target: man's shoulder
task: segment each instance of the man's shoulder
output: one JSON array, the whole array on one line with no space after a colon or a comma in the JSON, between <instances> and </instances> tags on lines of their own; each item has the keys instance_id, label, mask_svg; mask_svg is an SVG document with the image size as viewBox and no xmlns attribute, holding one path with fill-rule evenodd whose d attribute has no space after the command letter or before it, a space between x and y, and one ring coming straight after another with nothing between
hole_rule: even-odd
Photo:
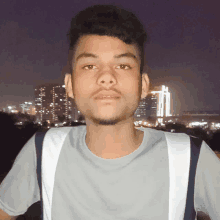
<instances>
[{"instance_id":1,"label":"man's shoulder","mask_svg":"<svg viewBox=\"0 0 220 220\"><path fill-rule=\"evenodd\" d=\"M50 128L47 132L47 136L51 135L62 136L69 133L70 131L74 133L74 134L78 134L84 132L86 128L86 126L84 125L80 125L82 126L70 126L64 127L54 128Z\"/></svg>"},{"instance_id":2,"label":"man's shoulder","mask_svg":"<svg viewBox=\"0 0 220 220\"><path fill-rule=\"evenodd\" d=\"M161 138L161 137L165 138L169 137L171 138L175 138L178 142L178 138L180 138L179 140L180 142L183 137L184 139L190 136L184 133L173 133L168 131L162 130L155 128L139 127L136 128L144 132L144 134L152 138L154 137Z\"/></svg>"},{"instance_id":3,"label":"man's shoulder","mask_svg":"<svg viewBox=\"0 0 220 220\"><path fill-rule=\"evenodd\" d=\"M137 127L135 128L142 131L146 134L149 134L147 133L152 134L164 134L164 131L160 130L155 129L157 128L143 127Z\"/></svg>"},{"instance_id":4,"label":"man's shoulder","mask_svg":"<svg viewBox=\"0 0 220 220\"><path fill-rule=\"evenodd\" d=\"M191 136L185 133L175 133L167 131L161 130L159 130L155 128L150 128L138 127L139 130L144 131L144 135L147 136L149 137L147 138L158 140L162 138L163 140L167 142L168 145L175 142L175 144L184 145L188 145L189 142L190 144L190 138ZM197 139L199 138L193 137L193 139Z\"/></svg>"}]
</instances>

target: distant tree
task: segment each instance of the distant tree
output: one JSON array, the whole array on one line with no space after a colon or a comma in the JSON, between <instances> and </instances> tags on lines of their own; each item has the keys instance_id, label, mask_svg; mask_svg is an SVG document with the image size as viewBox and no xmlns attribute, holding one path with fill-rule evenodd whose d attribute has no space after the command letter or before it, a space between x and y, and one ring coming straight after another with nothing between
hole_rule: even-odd
<instances>
[{"instance_id":1,"label":"distant tree","mask_svg":"<svg viewBox=\"0 0 220 220\"><path fill-rule=\"evenodd\" d=\"M164 131L166 131L165 127L163 127L159 124L155 127L152 128L154 129Z\"/></svg>"},{"instance_id":2,"label":"distant tree","mask_svg":"<svg viewBox=\"0 0 220 220\"><path fill-rule=\"evenodd\" d=\"M82 115L81 114L78 118L79 123L80 122L85 120L85 117Z\"/></svg>"},{"instance_id":3,"label":"distant tree","mask_svg":"<svg viewBox=\"0 0 220 220\"><path fill-rule=\"evenodd\" d=\"M12 114L4 113L5 112L0 112L0 120L1 124L0 129L0 136L1 140L0 149L1 153L0 154L0 173L4 172L9 170L12 164L12 162L21 148L20 140L21 142L20 132L16 127L15 125L14 125L16 121Z\"/></svg>"},{"instance_id":4,"label":"distant tree","mask_svg":"<svg viewBox=\"0 0 220 220\"><path fill-rule=\"evenodd\" d=\"M7 128L12 126L13 128L16 121L16 118L14 118L13 114L9 114L4 112L0 112L0 117L1 125L5 127L3 128Z\"/></svg>"},{"instance_id":5,"label":"distant tree","mask_svg":"<svg viewBox=\"0 0 220 220\"><path fill-rule=\"evenodd\" d=\"M173 130L177 133L185 133L186 131L187 130L185 125L180 123L174 123L176 124L172 123L167 123L165 127L167 131L169 131Z\"/></svg>"},{"instance_id":6,"label":"distant tree","mask_svg":"<svg viewBox=\"0 0 220 220\"><path fill-rule=\"evenodd\" d=\"M147 121L151 124L155 125L156 123L156 117L150 116L148 116L147 119Z\"/></svg>"},{"instance_id":7,"label":"distant tree","mask_svg":"<svg viewBox=\"0 0 220 220\"><path fill-rule=\"evenodd\" d=\"M210 141L210 148L214 151L219 151L220 153L220 130L217 130L213 135L211 140Z\"/></svg>"},{"instance_id":8,"label":"distant tree","mask_svg":"<svg viewBox=\"0 0 220 220\"><path fill-rule=\"evenodd\" d=\"M17 123L19 121L23 122L27 121L30 122L34 122L35 120L35 116L33 115L28 115L30 114L18 112L17 114L14 114L14 118L15 116Z\"/></svg>"},{"instance_id":9,"label":"distant tree","mask_svg":"<svg viewBox=\"0 0 220 220\"><path fill-rule=\"evenodd\" d=\"M29 140L35 133L36 132L39 130L40 130L41 127L39 125L35 124L32 122L27 121L25 122L24 123L21 131L23 140L25 142Z\"/></svg>"},{"instance_id":10,"label":"distant tree","mask_svg":"<svg viewBox=\"0 0 220 220\"><path fill-rule=\"evenodd\" d=\"M45 119L42 123L42 127L45 128L49 127L48 126L48 123Z\"/></svg>"},{"instance_id":11,"label":"distant tree","mask_svg":"<svg viewBox=\"0 0 220 220\"><path fill-rule=\"evenodd\" d=\"M58 115L58 120L62 123L63 123L65 119L65 115Z\"/></svg>"},{"instance_id":12,"label":"distant tree","mask_svg":"<svg viewBox=\"0 0 220 220\"><path fill-rule=\"evenodd\" d=\"M81 122L74 122L72 121L70 125L73 126L87 125L85 123Z\"/></svg>"},{"instance_id":13,"label":"distant tree","mask_svg":"<svg viewBox=\"0 0 220 220\"><path fill-rule=\"evenodd\" d=\"M2 112L0 112L0 119L1 123L0 130L0 136L1 140L0 149L1 150L0 157L0 174L4 173L9 171L17 155L20 151L24 145L39 128L38 126L34 124L31 120L29 122L28 120L24 121L24 123L22 127L18 128L15 124L15 122L20 121L21 117L26 117L25 114L20 113L20 115L14 114L10 114Z\"/></svg>"},{"instance_id":14,"label":"distant tree","mask_svg":"<svg viewBox=\"0 0 220 220\"><path fill-rule=\"evenodd\" d=\"M200 127L193 127L195 128L188 129L187 134L189 134L189 135L197 137L207 142L208 138L208 136L205 130L204 130Z\"/></svg>"}]
</instances>

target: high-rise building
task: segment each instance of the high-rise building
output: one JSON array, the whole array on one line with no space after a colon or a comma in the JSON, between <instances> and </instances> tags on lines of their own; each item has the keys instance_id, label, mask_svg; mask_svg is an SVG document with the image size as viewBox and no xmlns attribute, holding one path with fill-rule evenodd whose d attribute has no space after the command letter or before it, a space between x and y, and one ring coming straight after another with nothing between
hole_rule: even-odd
<instances>
[{"instance_id":1,"label":"high-rise building","mask_svg":"<svg viewBox=\"0 0 220 220\"><path fill-rule=\"evenodd\" d=\"M35 108L32 102L25 102L21 104L20 103L21 110L22 108L22 113L26 113L31 115L35 115Z\"/></svg>"},{"instance_id":2,"label":"high-rise building","mask_svg":"<svg viewBox=\"0 0 220 220\"><path fill-rule=\"evenodd\" d=\"M67 98L66 94L65 85L55 85L57 86L53 86L53 109L52 107L53 122L57 122L67 120L71 120L72 118L72 106L71 101Z\"/></svg>"},{"instance_id":3,"label":"high-rise building","mask_svg":"<svg viewBox=\"0 0 220 220\"><path fill-rule=\"evenodd\" d=\"M157 87L153 90L155 91L151 91L151 95L152 105L151 109L152 109L151 115L153 116L153 115L157 117L166 117L171 116L170 93L168 90L168 87L167 87L163 85L159 87Z\"/></svg>"},{"instance_id":4,"label":"high-rise building","mask_svg":"<svg viewBox=\"0 0 220 220\"><path fill-rule=\"evenodd\" d=\"M36 87L35 90L35 99L36 117L36 121L41 123L44 121L52 122L53 118L52 116L53 102L53 92L52 94L53 87L56 84L44 84L46 85L41 85Z\"/></svg>"},{"instance_id":5,"label":"high-rise building","mask_svg":"<svg viewBox=\"0 0 220 220\"><path fill-rule=\"evenodd\" d=\"M147 97L141 100L138 107L135 112L134 115L135 120L138 121L142 121L147 120L148 116L152 115L151 114L151 100L149 96L147 96Z\"/></svg>"},{"instance_id":6,"label":"high-rise building","mask_svg":"<svg viewBox=\"0 0 220 220\"><path fill-rule=\"evenodd\" d=\"M65 85L55 84L43 84L45 85L37 86L35 89L35 98L36 118L37 122L41 122L46 121L49 123L55 123L59 122L68 121L72 119L72 105L68 98L67 98L65 89Z\"/></svg>"},{"instance_id":7,"label":"high-rise building","mask_svg":"<svg viewBox=\"0 0 220 220\"><path fill-rule=\"evenodd\" d=\"M135 112L134 116L136 120L137 121L141 121L148 120L146 119L150 116L155 117L164 117L171 116L170 101L170 95L171 95L166 86L163 85L159 87L155 87L153 91L149 92L149 93L145 99L141 100L137 109Z\"/></svg>"},{"instance_id":8,"label":"high-rise building","mask_svg":"<svg viewBox=\"0 0 220 220\"><path fill-rule=\"evenodd\" d=\"M156 96L154 96L156 95L150 92L148 95L148 101L150 108L150 116L155 117L157 116L157 105L158 101Z\"/></svg>"}]
</instances>

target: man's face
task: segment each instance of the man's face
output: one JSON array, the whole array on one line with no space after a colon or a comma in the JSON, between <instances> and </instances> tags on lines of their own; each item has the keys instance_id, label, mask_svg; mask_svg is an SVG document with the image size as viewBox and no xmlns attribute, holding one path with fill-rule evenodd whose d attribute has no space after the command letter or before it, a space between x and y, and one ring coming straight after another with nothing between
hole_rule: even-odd
<instances>
[{"instance_id":1,"label":"man's face","mask_svg":"<svg viewBox=\"0 0 220 220\"><path fill-rule=\"evenodd\" d=\"M77 45L73 59L73 69L72 78L73 94L78 108L85 117L86 119L99 124L114 124L132 117L139 103L141 94L140 56L137 48L133 45L129 45L117 38L105 36L93 35L87 35L80 38L80 40Z\"/></svg>"}]
</instances>

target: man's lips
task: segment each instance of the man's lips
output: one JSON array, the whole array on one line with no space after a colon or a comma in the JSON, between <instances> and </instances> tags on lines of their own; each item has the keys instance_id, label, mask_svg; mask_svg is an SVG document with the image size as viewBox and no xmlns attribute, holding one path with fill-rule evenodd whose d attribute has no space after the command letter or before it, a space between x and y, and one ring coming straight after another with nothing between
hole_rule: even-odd
<instances>
[{"instance_id":1,"label":"man's lips","mask_svg":"<svg viewBox=\"0 0 220 220\"><path fill-rule=\"evenodd\" d=\"M114 99L118 99L121 97L117 95L99 95L94 98L97 100L102 100L106 99L109 100Z\"/></svg>"},{"instance_id":2,"label":"man's lips","mask_svg":"<svg viewBox=\"0 0 220 220\"><path fill-rule=\"evenodd\" d=\"M110 92L106 93L108 92L104 93L103 92L98 94L93 98L96 99L102 99L100 100L105 99L119 99L120 97L120 95L116 93L108 93Z\"/></svg>"}]
</instances>

